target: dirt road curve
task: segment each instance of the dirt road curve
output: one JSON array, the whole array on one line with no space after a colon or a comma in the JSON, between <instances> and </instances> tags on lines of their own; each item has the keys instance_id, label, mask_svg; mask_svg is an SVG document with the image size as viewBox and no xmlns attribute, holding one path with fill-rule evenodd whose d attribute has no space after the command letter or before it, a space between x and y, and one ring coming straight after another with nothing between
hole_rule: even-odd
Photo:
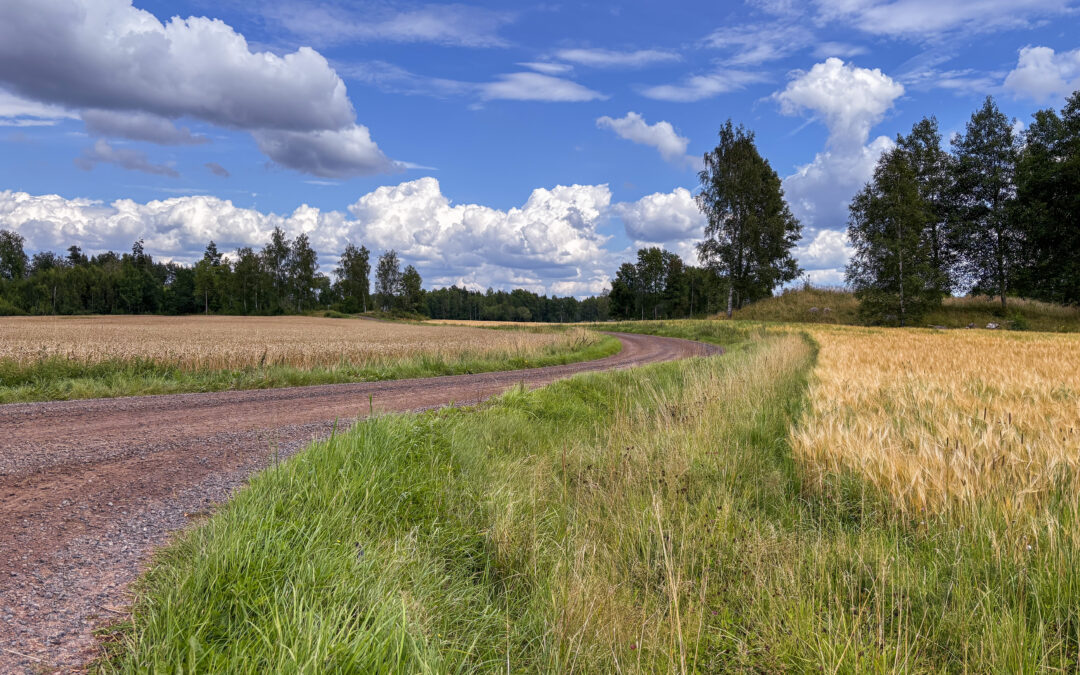
<instances>
[{"instance_id":1,"label":"dirt road curve","mask_svg":"<svg viewBox=\"0 0 1080 675\"><path fill-rule=\"evenodd\" d=\"M134 578L150 549L225 498L254 471L328 433L335 419L345 423L368 414L369 404L377 411L411 411L451 404L468 404L493 396L520 382L533 388L576 373L626 367L720 351L715 347L677 339L619 334L624 349L617 355L591 362L519 371L369 383L0 406L0 672L38 672L76 668L94 654L93 628L121 615L126 602L125 585Z\"/></svg>"}]
</instances>

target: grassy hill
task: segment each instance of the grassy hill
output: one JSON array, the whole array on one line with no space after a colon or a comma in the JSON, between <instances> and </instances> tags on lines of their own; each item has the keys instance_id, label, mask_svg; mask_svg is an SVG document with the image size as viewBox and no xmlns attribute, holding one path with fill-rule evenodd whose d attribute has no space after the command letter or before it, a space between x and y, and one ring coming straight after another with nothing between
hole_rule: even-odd
<instances>
[{"instance_id":1,"label":"grassy hill","mask_svg":"<svg viewBox=\"0 0 1080 675\"><path fill-rule=\"evenodd\" d=\"M919 325L930 326L940 325L949 328L963 328L972 325L983 328L989 323L995 323L1005 328L1045 331L1074 332L1080 331L1080 308L1057 305L1033 300L1009 298L1007 311L1002 311L998 299L980 296L972 297L947 298L941 308L925 316ZM805 289L791 289L779 295L756 302L736 312L734 318L746 320L839 324L859 324L858 303L852 292L836 289L809 288Z\"/></svg>"}]
</instances>

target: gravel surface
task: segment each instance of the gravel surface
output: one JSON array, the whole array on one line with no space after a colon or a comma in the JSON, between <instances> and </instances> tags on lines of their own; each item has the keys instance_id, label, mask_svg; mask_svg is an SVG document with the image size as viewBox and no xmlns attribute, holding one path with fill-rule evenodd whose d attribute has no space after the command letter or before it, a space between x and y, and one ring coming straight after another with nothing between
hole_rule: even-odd
<instances>
[{"instance_id":1,"label":"gravel surface","mask_svg":"<svg viewBox=\"0 0 1080 675\"><path fill-rule=\"evenodd\" d=\"M590 362L525 370L397 381L262 390L0 405L0 592L0 672L77 672L98 653L93 629L126 616L127 584L137 577L152 550L168 541L169 535L211 512L254 472L329 434L336 420L340 427L372 412L409 411L482 401L518 383L534 388L576 373L628 367L690 356L720 353L720 348L691 341L617 333L624 346L620 354Z\"/></svg>"}]
</instances>

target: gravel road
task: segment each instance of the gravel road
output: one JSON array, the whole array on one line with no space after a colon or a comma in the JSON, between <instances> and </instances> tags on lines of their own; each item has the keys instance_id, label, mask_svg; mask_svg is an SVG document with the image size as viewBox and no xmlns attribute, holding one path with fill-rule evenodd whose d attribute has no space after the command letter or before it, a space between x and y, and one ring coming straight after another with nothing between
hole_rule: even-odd
<instances>
[{"instance_id":1,"label":"gravel road","mask_svg":"<svg viewBox=\"0 0 1080 675\"><path fill-rule=\"evenodd\" d=\"M615 333L624 345L620 354L590 362L525 370L380 382L243 391L0 405L0 620L0 672L75 672L97 653L92 629L125 615L126 585L137 576L152 549L166 542L171 533L206 515L254 472L328 434L336 420L342 426L373 412L410 411L482 401L518 383L534 388L577 373L622 368L685 357L718 353L720 348L686 340Z\"/></svg>"}]
</instances>

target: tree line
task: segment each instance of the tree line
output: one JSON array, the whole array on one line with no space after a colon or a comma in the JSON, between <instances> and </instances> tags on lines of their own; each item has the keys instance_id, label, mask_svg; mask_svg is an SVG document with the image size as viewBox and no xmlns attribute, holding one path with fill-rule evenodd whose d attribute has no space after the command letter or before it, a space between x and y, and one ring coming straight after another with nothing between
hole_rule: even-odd
<instances>
[{"instance_id":1,"label":"tree line","mask_svg":"<svg viewBox=\"0 0 1080 675\"><path fill-rule=\"evenodd\" d=\"M270 315L331 308L344 312L359 312L377 309L385 311L424 312L426 307L421 277L412 264L403 269L395 250L387 251L378 258L375 270L375 285L372 293L370 250L348 243L334 271L334 280L319 272L319 262L306 233L290 240L281 228L275 228L262 250L244 246L228 258L219 251L214 241L209 242L201 259L192 265L156 261L145 252L142 240L135 242L130 253L107 252L87 257L77 245L70 246L64 256L47 250L27 256L22 236L15 232L0 229L0 314L182 314L205 313Z\"/></svg>"},{"instance_id":2,"label":"tree line","mask_svg":"<svg viewBox=\"0 0 1080 675\"><path fill-rule=\"evenodd\" d=\"M483 292L456 287L423 290L421 276L413 265L404 265L395 250L385 251L374 262L368 248L347 243L333 272L334 280L319 272L319 265L306 233L291 240L277 227L262 250L242 246L232 257L223 255L212 240L200 260L191 265L156 261L144 249L143 241L136 241L130 253L107 252L87 257L78 246L70 246L65 256L47 250L27 256L21 234L0 229L0 314L219 314L276 315L323 309L349 313L375 311L450 319L559 322L604 321L610 317L607 295L583 299L542 295L523 289Z\"/></svg>"},{"instance_id":3,"label":"tree line","mask_svg":"<svg viewBox=\"0 0 1080 675\"><path fill-rule=\"evenodd\" d=\"M1061 113L1049 108L1036 112L1029 127L1020 134L990 96L968 121L964 131L950 140L950 151L945 150L935 117L921 119L906 136L897 136L895 147L882 155L868 184L852 199L847 234L855 252L846 269L846 279L860 301L860 311L868 322L907 325L916 321L950 294L964 292L998 297L1003 312L1007 310L1009 297L1019 296L1063 304L1080 304L1080 90L1070 97Z\"/></svg>"}]
</instances>

